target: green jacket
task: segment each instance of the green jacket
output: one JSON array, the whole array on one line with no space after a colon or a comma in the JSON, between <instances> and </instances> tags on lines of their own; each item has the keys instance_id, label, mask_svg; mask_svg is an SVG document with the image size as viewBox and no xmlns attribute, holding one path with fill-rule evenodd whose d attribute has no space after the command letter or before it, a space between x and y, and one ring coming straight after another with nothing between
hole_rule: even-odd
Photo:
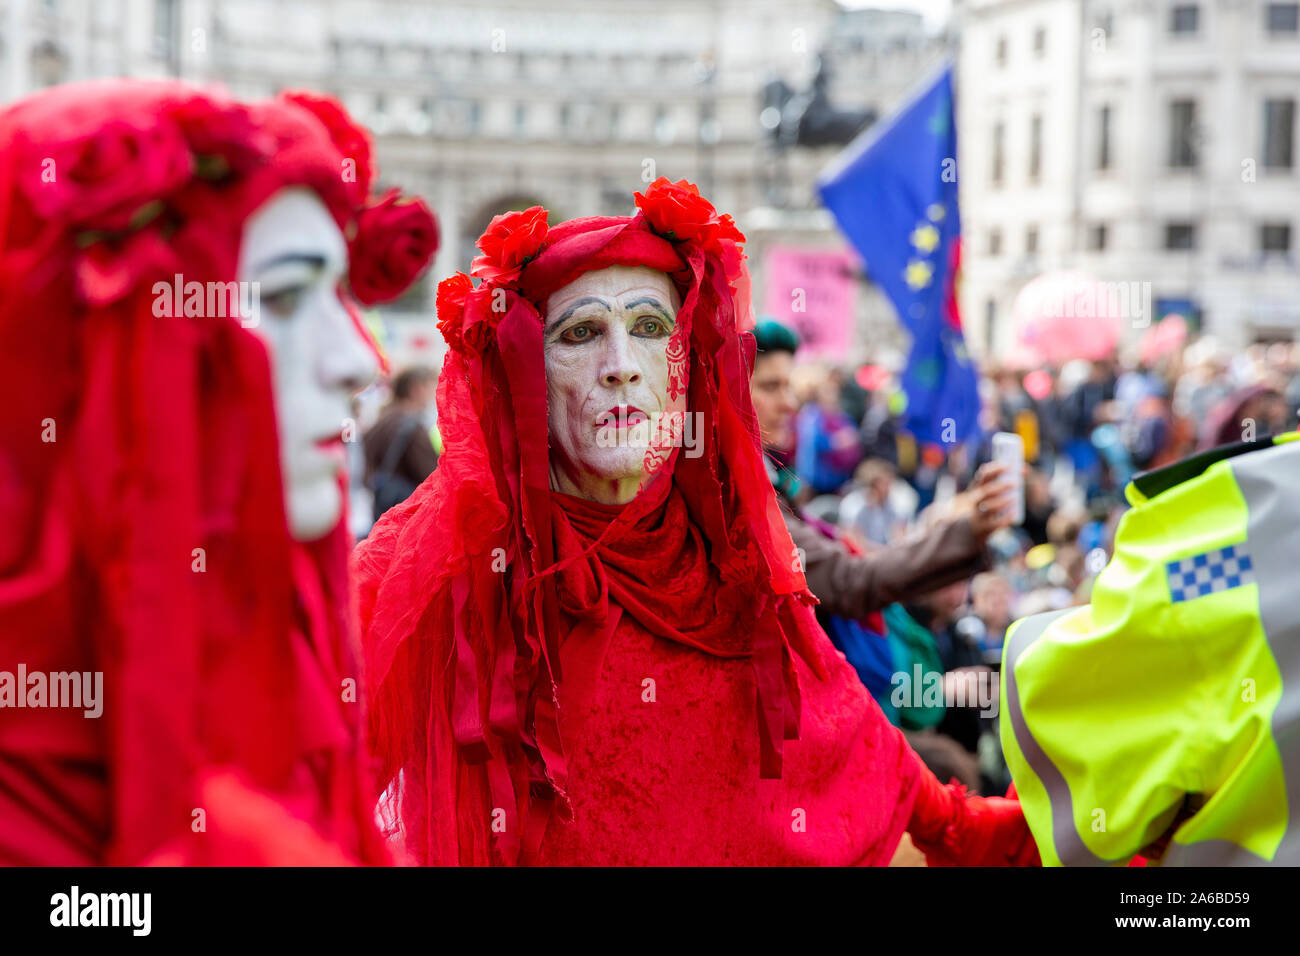
<instances>
[{"instance_id":1,"label":"green jacket","mask_svg":"<svg viewBox=\"0 0 1300 956\"><path fill-rule=\"evenodd\" d=\"M947 709L942 697L943 666L932 633L913 619L900 604L892 604L883 611L894 669L887 704L881 703L893 722L906 729L919 730L937 726L944 718Z\"/></svg>"}]
</instances>

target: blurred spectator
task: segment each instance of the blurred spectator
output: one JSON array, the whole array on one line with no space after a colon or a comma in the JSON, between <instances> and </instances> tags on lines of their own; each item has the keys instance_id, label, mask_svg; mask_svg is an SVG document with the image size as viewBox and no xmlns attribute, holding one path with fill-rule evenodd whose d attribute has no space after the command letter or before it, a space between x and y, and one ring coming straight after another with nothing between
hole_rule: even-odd
<instances>
[{"instance_id":1,"label":"blurred spectator","mask_svg":"<svg viewBox=\"0 0 1300 956\"><path fill-rule=\"evenodd\" d=\"M435 399L437 375L430 367L416 366L399 373L393 380L393 398L364 437L367 485L374 491L374 520L378 520L385 511L404 500L431 474L439 461L430 436L426 416Z\"/></svg>"},{"instance_id":2,"label":"blurred spectator","mask_svg":"<svg viewBox=\"0 0 1300 956\"><path fill-rule=\"evenodd\" d=\"M1014 592L1008 579L999 573L982 573L972 580L970 589L972 614L980 627L966 629L967 633L975 634L985 664L999 663L1006 630L1012 622L1012 607Z\"/></svg>"},{"instance_id":3,"label":"blurred spectator","mask_svg":"<svg viewBox=\"0 0 1300 956\"><path fill-rule=\"evenodd\" d=\"M1273 434L1282 430L1286 419L1286 408L1282 395L1266 385L1253 385L1236 392L1223 399L1213 408L1205 419L1197 450L1207 450L1221 445Z\"/></svg>"},{"instance_id":4,"label":"blurred spectator","mask_svg":"<svg viewBox=\"0 0 1300 956\"><path fill-rule=\"evenodd\" d=\"M889 544L898 534L902 527L902 520L891 504L891 493L896 475L893 465L879 459L869 458L860 464L856 470L853 487L843 499L838 509L839 527L855 533L864 541L882 545Z\"/></svg>"},{"instance_id":5,"label":"blurred spectator","mask_svg":"<svg viewBox=\"0 0 1300 956\"><path fill-rule=\"evenodd\" d=\"M837 370L830 370L816 389L815 400L804 406L797 419L798 442L796 462L798 472L815 493L836 493L848 481L863 454L858 425L845 413L839 402L843 378Z\"/></svg>"},{"instance_id":6,"label":"blurred spectator","mask_svg":"<svg viewBox=\"0 0 1300 956\"><path fill-rule=\"evenodd\" d=\"M1107 565L1117 524L1126 510L1122 486L1138 471L1161 468L1205 447L1296 427L1300 380L1296 348L1289 344L1249 347L1227 361L1212 339L1185 341L1122 367L1117 360L1068 362L1060 368L988 369L981 384L980 433L965 444L919 444L906 428L906 408L895 379L882 364L866 365L851 376L867 397L857 440L849 442L846 408L863 409L862 392L842 387L843 375L794 362L798 339L774 323L760 323L752 389L773 480L790 512L785 516L810 588L819 597L818 619L885 711L936 773L997 793L1007 785L996 726L978 707L995 685L1002 644L1010 622L1033 613L1087 603L1095 576ZM1025 520L1019 528L981 509L1000 507L1000 472L988 464L992 432L1017 432L1026 443ZM943 695L925 697L899 680L916 675L940 674ZM790 382L804 383L797 396Z\"/></svg>"}]
</instances>

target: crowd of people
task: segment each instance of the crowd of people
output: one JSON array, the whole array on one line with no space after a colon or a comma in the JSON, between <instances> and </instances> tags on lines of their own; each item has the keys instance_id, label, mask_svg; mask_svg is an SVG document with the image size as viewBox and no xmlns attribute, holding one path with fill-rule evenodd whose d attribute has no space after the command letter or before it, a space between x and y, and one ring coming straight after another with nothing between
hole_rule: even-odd
<instances>
[{"instance_id":1,"label":"crowd of people","mask_svg":"<svg viewBox=\"0 0 1300 956\"><path fill-rule=\"evenodd\" d=\"M1217 446L1296 429L1300 396L1300 349L1289 343L1255 345L1233 356L1208 337L1177 343L1144 361L1084 360L1025 368L987 363L980 380L982 407L979 436L946 446L918 444L906 428L906 400L894 375L876 365L850 369L800 359L798 335L767 319L754 329L759 351L750 385L773 481L818 606L818 621L890 718L942 779L956 778L975 791L1002 794L1010 782L997 737L998 676L1004 636L1011 622L1030 615L1088 603L1091 583L1110 559L1115 528L1126 507L1122 490L1133 475ZM355 529L361 538L385 511L404 498L436 467L440 435L432 413L435 370L416 365L393 377L385 389L390 398L363 437L363 467L354 470L354 486L364 490ZM990 462L990 436L999 431L1020 435L1025 451L1023 520L1013 524L1005 513L1012 497L1005 467Z\"/></svg>"},{"instance_id":2,"label":"crowd of people","mask_svg":"<svg viewBox=\"0 0 1300 956\"><path fill-rule=\"evenodd\" d=\"M919 446L906 429L906 402L895 377L873 365L854 370L795 360L799 340L791 330L770 321L759 323L754 398L761 420L767 410L765 437L777 487L805 524L816 524L825 542L804 540L810 585L821 601L819 619L882 706L942 778L952 774L982 792L1003 792L1008 782L997 739L997 675L1005 632L1013 621L1040 612L1087 604L1092 582L1109 561L1117 523L1127 508L1122 490L1132 476L1206 449L1295 429L1300 401L1300 350L1289 344L1257 345L1231 356L1210 337L1179 343L1147 361L1078 360L1059 367L1011 368L989 363L981 378L981 434L964 443ZM988 496L991 436L998 431L1019 434L1025 447L1024 521L1014 524L975 511ZM943 675L930 698L914 691L914 666ZM882 571L904 584L863 601ZM846 564L837 576L818 573L826 552ZM963 515L982 521L975 535L966 532Z\"/></svg>"}]
</instances>

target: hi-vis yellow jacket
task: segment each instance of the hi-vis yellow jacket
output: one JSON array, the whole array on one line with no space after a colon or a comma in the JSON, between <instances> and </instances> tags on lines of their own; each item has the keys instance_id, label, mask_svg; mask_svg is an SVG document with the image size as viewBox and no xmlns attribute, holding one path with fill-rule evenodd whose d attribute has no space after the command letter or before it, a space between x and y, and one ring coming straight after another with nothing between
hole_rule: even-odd
<instances>
[{"instance_id":1,"label":"hi-vis yellow jacket","mask_svg":"<svg viewBox=\"0 0 1300 956\"><path fill-rule=\"evenodd\" d=\"M1165 865L1300 864L1300 533L1300 443L1291 435L1223 447L1135 478L1125 491L1132 506L1119 525L1114 556L1095 583L1091 605L1022 619L1007 634L1001 676L1001 739L1025 814L1045 865L1121 865L1180 821L1162 861Z\"/></svg>"}]
</instances>

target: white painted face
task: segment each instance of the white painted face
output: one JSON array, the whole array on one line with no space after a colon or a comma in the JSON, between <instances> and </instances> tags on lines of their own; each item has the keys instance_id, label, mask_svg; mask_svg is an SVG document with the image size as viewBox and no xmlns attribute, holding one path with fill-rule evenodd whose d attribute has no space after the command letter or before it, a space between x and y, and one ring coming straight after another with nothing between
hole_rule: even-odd
<instances>
[{"instance_id":1,"label":"white painted face","mask_svg":"<svg viewBox=\"0 0 1300 956\"><path fill-rule=\"evenodd\" d=\"M304 188L290 188L275 194L244 223L238 278L260 295L253 331L267 344L272 364L282 472L290 534L299 541L315 541L330 532L340 520L343 504L338 479L347 466L343 436L356 434L351 419L350 397L374 379L378 362L340 300L339 286L348 268L347 246L341 231L316 193Z\"/></svg>"},{"instance_id":2,"label":"white painted face","mask_svg":"<svg viewBox=\"0 0 1300 956\"><path fill-rule=\"evenodd\" d=\"M550 436L550 470L553 489L612 505L632 500L640 483L651 429L647 426L667 410L668 364L666 350L680 304L678 293L666 274L642 267L617 266L586 273L551 295L545 306L544 348Z\"/></svg>"}]
</instances>

